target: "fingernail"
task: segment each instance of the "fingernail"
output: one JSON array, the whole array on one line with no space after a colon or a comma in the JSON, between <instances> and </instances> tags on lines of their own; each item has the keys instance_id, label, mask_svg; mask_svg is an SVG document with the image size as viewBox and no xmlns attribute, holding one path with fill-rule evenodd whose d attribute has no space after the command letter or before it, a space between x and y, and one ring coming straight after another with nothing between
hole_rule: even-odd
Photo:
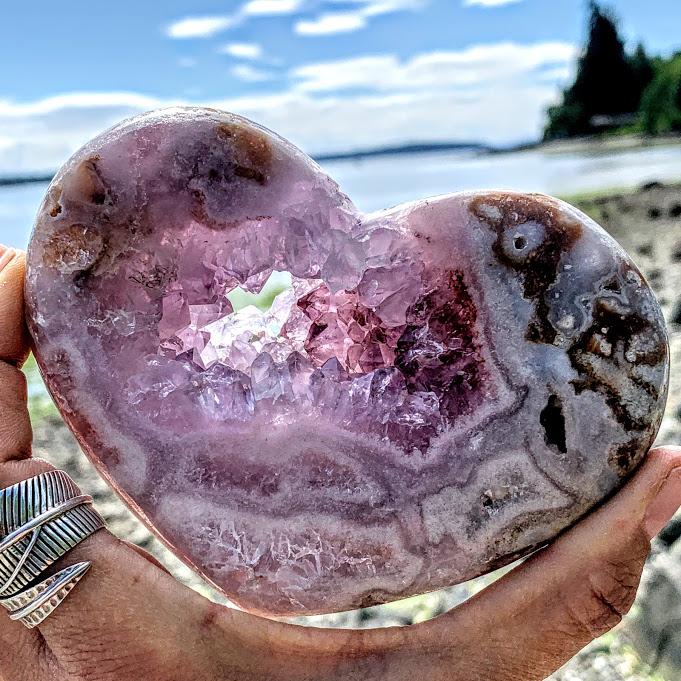
<instances>
[{"instance_id":1,"label":"fingernail","mask_svg":"<svg viewBox=\"0 0 681 681\"><path fill-rule=\"evenodd\" d=\"M12 261L16 254L16 251L12 248L6 247L0 244L0 272Z\"/></svg>"},{"instance_id":2,"label":"fingernail","mask_svg":"<svg viewBox=\"0 0 681 681\"><path fill-rule=\"evenodd\" d=\"M669 476L665 481L655 497L647 508L643 524L643 528L649 539L653 538L665 527L675 514L681 505L681 468L677 468L672 470Z\"/></svg>"}]
</instances>

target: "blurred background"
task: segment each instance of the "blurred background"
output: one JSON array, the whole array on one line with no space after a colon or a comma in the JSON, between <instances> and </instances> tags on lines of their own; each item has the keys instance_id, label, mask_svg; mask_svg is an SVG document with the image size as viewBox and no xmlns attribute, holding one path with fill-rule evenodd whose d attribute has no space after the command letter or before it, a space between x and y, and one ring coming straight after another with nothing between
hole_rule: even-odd
<instances>
[{"instance_id":1,"label":"blurred background","mask_svg":"<svg viewBox=\"0 0 681 681\"><path fill-rule=\"evenodd\" d=\"M278 132L315 157L362 209L369 211L429 195L467 189L494 188L546 192L569 199L601 223L634 257L658 295L670 327L673 365L671 395L659 442L681 443L681 377L675 369L681 356L681 4L678 0L612 0L600 3L571 0L215 0L96 3L66 0L60 3L4 3L0 37L0 241L19 248L27 245L34 216L52 174L81 144L122 118L153 108L177 104L202 104L240 113ZM597 641L552 678L556 681L674 681L681 678L681 519L672 522L654 546L636 606L616 631ZM154 551L181 580L217 599L147 533L96 475L56 413L33 364L28 365L37 454L72 472L95 497L115 532ZM444 591L377 608L306 620L316 626L377 626L407 624L432 617L469 596L496 576L488 576Z\"/></svg>"}]
</instances>

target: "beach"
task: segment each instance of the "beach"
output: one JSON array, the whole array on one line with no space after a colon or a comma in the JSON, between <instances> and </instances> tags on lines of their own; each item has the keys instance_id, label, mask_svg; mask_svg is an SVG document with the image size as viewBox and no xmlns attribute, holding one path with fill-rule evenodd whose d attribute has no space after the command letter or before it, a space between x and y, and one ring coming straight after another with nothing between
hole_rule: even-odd
<instances>
[{"instance_id":1,"label":"beach","mask_svg":"<svg viewBox=\"0 0 681 681\"><path fill-rule=\"evenodd\" d=\"M578 206L601 224L632 256L657 294L670 328L673 368L681 363L681 186L652 183L633 191L607 192L573 199ZM217 601L226 602L162 546L128 510L96 473L51 405L39 382L34 365L29 364L35 437L35 454L68 471L84 489L91 493L114 533L151 551L178 579ZM615 632L600 640L553 678L557 681L640 681L656 678L643 660L655 642L641 643L640 624L632 615ZM433 617L465 599L494 579L495 574L436 593L362 611L310 618L300 622L308 625L366 627L409 624ZM681 443L681 374L672 370L669 400L657 443ZM660 543L652 560L658 560L660 554L673 549L675 541L666 546ZM643 649L637 652L630 642L637 638Z\"/></svg>"},{"instance_id":2,"label":"beach","mask_svg":"<svg viewBox=\"0 0 681 681\"><path fill-rule=\"evenodd\" d=\"M502 189L529 192L540 192L558 196L581 195L615 189L633 189L652 181L672 182L681 180L681 142L668 139L663 145L638 139L624 138L611 141L571 142L554 143L521 150L499 153L486 153L473 150L400 153L322 162L323 168L362 211L370 212L430 196L479 189ZM26 246L37 210L47 187L46 181L12 186L0 186L0 241L8 245L21 248Z\"/></svg>"}]
</instances>

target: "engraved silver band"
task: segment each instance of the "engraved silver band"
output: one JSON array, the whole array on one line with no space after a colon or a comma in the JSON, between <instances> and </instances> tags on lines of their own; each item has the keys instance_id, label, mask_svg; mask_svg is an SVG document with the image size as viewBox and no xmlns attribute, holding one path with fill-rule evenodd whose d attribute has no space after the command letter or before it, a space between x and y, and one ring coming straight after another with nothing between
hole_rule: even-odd
<instances>
[{"instance_id":1,"label":"engraved silver band","mask_svg":"<svg viewBox=\"0 0 681 681\"><path fill-rule=\"evenodd\" d=\"M88 560L69 567L51 576L36 586L32 587L12 598L2 601L2 605L10 612L10 619L15 621L20 620L28 628L33 628L43 622L62 602L89 569L92 565Z\"/></svg>"},{"instance_id":2,"label":"engraved silver band","mask_svg":"<svg viewBox=\"0 0 681 681\"><path fill-rule=\"evenodd\" d=\"M92 505L92 498L82 494L71 478L62 471L50 471L0 491L0 605L9 610L11 619L21 620L28 628L38 625L57 607L90 567L90 563L80 563L36 583L49 567L83 540L104 526L104 521Z\"/></svg>"}]
</instances>

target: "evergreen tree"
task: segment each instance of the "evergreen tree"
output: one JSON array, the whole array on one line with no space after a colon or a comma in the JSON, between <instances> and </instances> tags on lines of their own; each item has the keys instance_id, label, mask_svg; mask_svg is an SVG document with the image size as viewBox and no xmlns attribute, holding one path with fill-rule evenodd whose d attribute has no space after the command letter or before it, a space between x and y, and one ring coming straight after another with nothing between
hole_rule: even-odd
<instances>
[{"instance_id":1,"label":"evergreen tree","mask_svg":"<svg viewBox=\"0 0 681 681\"><path fill-rule=\"evenodd\" d=\"M639 43L636 50L630 59L630 63L633 75L632 88L635 93L637 102L640 102L643 94L652 81L655 76L655 68L653 62L648 56L642 43Z\"/></svg>"},{"instance_id":2,"label":"evergreen tree","mask_svg":"<svg viewBox=\"0 0 681 681\"><path fill-rule=\"evenodd\" d=\"M563 104L549 109L549 119L545 134L547 139L593 133L593 119L597 116L616 117L625 114L633 114L638 108L643 87L638 86L639 80L651 79L647 71L650 63L642 48L631 60L626 55L623 42L619 35L614 17L592 0L590 4L589 34L586 47L579 61L575 82L563 94Z\"/></svg>"}]
</instances>

